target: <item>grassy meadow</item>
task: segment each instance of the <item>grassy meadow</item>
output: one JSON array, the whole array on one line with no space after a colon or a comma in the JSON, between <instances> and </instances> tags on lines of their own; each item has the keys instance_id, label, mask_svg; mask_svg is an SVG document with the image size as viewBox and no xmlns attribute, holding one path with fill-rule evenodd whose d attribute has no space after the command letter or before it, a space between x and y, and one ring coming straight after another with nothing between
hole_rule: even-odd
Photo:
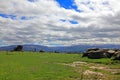
<instances>
[{"instance_id":1,"label":"grassy meadow","mask_svg":"<svg viewBox=\"0 0 120 80\"><path fill-rule=\"evenodd\" d=\"M95 59L81 58L81 55L79 54L69 54L51 53L47 53L29 52L5 52L1 51L0 54L0 80L118 80L120 79L120 62L118 61L113 61L109 59ZM92 71L97 72L94 74L90 73L88 72ZM99 69L99 67L105 68L103 69ZM101 75L97 74L99 73L103 74ZM85 72L87 72L88 71L87 75ZM102 76L102 79L101 78L100 76ZM118 72L115 72L116 71ZM112 73L113 72L115 73Z\"/></svg>"}]
</instances>

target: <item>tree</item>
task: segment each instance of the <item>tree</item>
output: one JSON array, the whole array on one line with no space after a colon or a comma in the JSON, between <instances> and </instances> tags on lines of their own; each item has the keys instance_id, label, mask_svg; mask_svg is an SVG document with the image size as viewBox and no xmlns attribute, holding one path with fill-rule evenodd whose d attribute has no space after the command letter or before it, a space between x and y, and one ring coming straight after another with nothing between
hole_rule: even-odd
<instances>
[{"instance_id":1,"label":"tree","mask_svg":"<svg viewBox=\"0 0 120 80\"><path fill-rule=\"evenodd\" d=\"M44 50L40 50L39 52L46 52Z\"/></svg>"},{"instance_id":2,"label":"tree","mask_svg":"<svg viewBox=\"0 0 120 80\"><path fill-rule=\"evenodd\" d=\"M19 45L12 50L14 51L23 51L23 46L21 45Z\"/></svg>"}]
</instances>

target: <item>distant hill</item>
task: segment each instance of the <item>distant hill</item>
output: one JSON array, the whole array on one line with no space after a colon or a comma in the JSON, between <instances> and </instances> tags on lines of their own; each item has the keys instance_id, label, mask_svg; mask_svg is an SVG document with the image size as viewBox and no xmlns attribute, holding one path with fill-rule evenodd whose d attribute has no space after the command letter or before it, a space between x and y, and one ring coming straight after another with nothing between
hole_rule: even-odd
<instances>
[{"instance_id":1,"label":"distant hill","mask_svg":"<svg viewBox=\"0 0 120 80\"><path fill-rule=\"evenodd\" d=\"M49 47L45 46L37 45L23 45L23 50L26 51L36 51L34 50L38 51L42 50L49 51ZM0 51L1 50L5 51L4 50L10 51L14 49L17 45L13 45L9 46L6 46L0 47Z\"/></svg>"},{"instance_id":2,"label":"distant hill","mask_svg":"<svg viewBox=\"0 0 120 80\"><path fill-rule=\"evenodd\" d=\"M99 45L90 45L84 44L86 45L82 44L81 45L77 45L69 46L57 47L53 47L54 50L61 52L84 52L86 49L91 48L103 48L116 49L120 49L120 45L109 44Z\"/></svg>"},{"instance_id":3,"label":"distant hill","mask_svg":"<svg viewBox=\"0 0 120 80\"><path fill-rule=\"evenodd\" d=\"M80 52L84 52L86 49L91 48L105 48L114 49L115 48L120 49L120 45L109 44L99 45L90 45L84 44L86 45L81 44L81 45L66 46L52 47L45 46L39 45L23 45L23 50L26 51L37 51L37 52L41 50L43 50L47 52L55 52L53 51L62 52L76 52L76 53ZM2 51L6 50L9 51L14 49L17 45L10 45L12 46L8 46L0 47L0 50L4 50Z\"/></svg>"}]
</instances>

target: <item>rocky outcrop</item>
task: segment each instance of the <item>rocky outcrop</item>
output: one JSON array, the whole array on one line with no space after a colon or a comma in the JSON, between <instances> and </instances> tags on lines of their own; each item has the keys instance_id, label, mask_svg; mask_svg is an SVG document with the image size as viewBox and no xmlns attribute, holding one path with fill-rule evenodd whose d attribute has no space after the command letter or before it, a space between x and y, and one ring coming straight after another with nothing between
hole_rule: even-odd
<instances>
[{"instance_id":1,"label":"rocky outcrop","mask_svg":"<svg viewBox=\"0 0 120 80\"><path fill-rule=\"evenodd\" d=\"M120 51L116 51L118 52L115 52L113 60L120 60Z\"/></svg>"},{"instance_id":2,"label":"rocky outcrop","mask_svg":"<svg viewBox=\"0 0 120 80\"><path fill-rule=\"evenodd\" d=\"M87 52L84 52L82 57L87 57L93 59L107 58L109 58L113 57L114 54L114 59L112 60L119 60L120 58L120 50L118 49L105 49L93 48L94 49L89 49L85 51Z\"/></svg>"}]
</instances>

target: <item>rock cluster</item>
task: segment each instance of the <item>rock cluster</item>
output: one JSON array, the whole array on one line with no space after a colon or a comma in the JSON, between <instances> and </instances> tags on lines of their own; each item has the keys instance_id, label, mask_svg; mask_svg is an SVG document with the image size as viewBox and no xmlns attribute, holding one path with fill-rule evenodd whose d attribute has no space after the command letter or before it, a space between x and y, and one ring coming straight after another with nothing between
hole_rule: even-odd
<instances>
[{"instance_id":1,"label":"rock cluster","mask_svg":"<svg viewBox=\"0 0 120 80\"><path fill-rule=\"evenodd\" d=\"M93 59L107 58L109 58L113 57L113 60L120 60L120 50L118 49L103 49L95 48L91 48L93 49L88 49L84 52L82 57L87 57Z\"/></svg>"}]
</instances>

